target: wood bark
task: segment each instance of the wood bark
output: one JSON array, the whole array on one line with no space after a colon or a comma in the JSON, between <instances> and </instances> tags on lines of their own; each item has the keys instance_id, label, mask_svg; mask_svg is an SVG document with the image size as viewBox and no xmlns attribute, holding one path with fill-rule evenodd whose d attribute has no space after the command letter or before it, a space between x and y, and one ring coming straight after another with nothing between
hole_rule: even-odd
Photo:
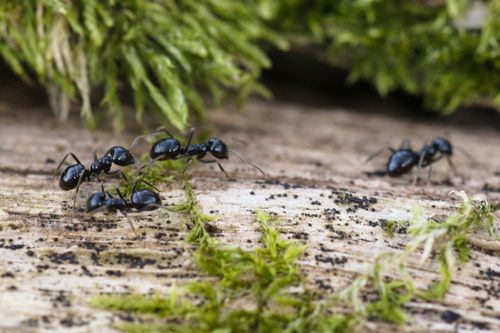
<instances>
[{"instance_id":1,"label":"wood bark","mask_svg":"<svg viewBox=\"0 0 500 333\"><path fill-rule=\"evenodd\" d=\"M339 291L349 283L378 252L387 250L402 251L409 237L401 233L392 239L385 237L383 226L385 220L400 220L409 218L415 205L423 206L426 216L452 213L458 202L448 194L452 190L463 189L471 194L484 192L491 201L500 200L500 133L494 125L478 127L441 121L416 121L385 114L371 114L339 109L251 101L243 114L230 109L214 113L215 134L266 171L270 177L264 180L253 168L233 158L223 164L233 179L229 180L215 167L197 164L191 169L195 191L204 212L215 215L219 241L247 248L258 246L259 230L252 213L259 208L279 215L284 237L302 240L309 247L301 263L309 284L327 291ZM134 135L115 136L107 132L90 132L81 128L77 120L56 125L46 109L1 99L0 108L0 332L112 332L111 324L121 320L119 315L91 308L87 302L92 295L111 292L166 293L173 282L178 286L200 278L192 264L191 248L184 240L186 232L186 216L160 211L132 216L138 237L124 219L113 215L91 216L79 209L71 210L72 192L60 191L54 170L61 157L71 150L85 163L90 163L93 148L103 152L113 144L129 145ZM377 332L432 332L500 331L500 262L498 242L489 240L485 232L473 237L472 260L456 271L449 293L441 302L414 301L408 306L412 321L406 327L370 322L365 329ZM386 154L359 168L360 161L387 143L396 147L403 138L410 138L415 148L437 135L446 135L457 145L468 151L481 165L473 166L459 151L454 158L459 174L454 176L445 162L436 164L430 185L411 186L411 176L394 179L380 176L369 172L384 169ZM438 278L438 267L434 265L420 266L415 262L410 270L418 285L423 286ZM163 202L168 205L178 203L184 198L180 183L161 186ZM99 187L95 184L84 184L77 205L82 208L89 193ZM361 199L364 204L342 199L347 195ZM134 153L146 152L148 147L142 144ZM451 322L450 310L460 316Z\"/></svg>"}]
</instances>

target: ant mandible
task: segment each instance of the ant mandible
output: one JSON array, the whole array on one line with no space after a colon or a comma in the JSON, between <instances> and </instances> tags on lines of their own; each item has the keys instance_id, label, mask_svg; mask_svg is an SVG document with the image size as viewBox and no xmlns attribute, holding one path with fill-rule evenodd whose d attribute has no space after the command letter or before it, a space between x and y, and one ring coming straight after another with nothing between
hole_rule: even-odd
<instances>
[{"instance_id":1,"label":"ant mandible","mask_svg":"<svg viewBox=\"0 0 500 333\"><path fill-rule=\"evenodd\" d=\"M62 173L59 180L59 185L62 190L68 191L76 188L73 204L73 208L76 203L76 199L80 186L84 181L88 181L94 176L99 182L99 177L101 173L111 173L112 163L122 167L134 164L136 161L134 157L129 150L121 146L114 146L105 153L103 157L97 158L96 152L93 153L94 160L90 167L91 168L86 168L80 161L75 154L71 152L65 155L57 167L56 172L58 171L69 156L70 156L78 163L67 166Z\"/></svg>"}]
</instances>

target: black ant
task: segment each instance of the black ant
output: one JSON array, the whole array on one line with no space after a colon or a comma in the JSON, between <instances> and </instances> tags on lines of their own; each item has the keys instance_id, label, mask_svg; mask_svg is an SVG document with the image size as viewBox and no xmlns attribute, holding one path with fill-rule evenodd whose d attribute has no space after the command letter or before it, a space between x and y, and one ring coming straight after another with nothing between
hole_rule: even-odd
<instances>
[{"instance_id":1,"label":"black ant","mask_svg":"<svg viewBox=\"0 0 500 333\"><path fill-rule=\"evenodd\" d=\"M221 171L225 174L227 178L230 178L220 162L216 159L227 159L229 158L229 152L232 152L242 162L248 164L253 167L257 170L264 176L266 176L265 172L255 164L245 160L241 156L237 151L228 148L226 144L221 140L217 138L213 137L207 140L207 142L195 144L191 144L192 137L194 132L192 130L189 136L188 143L184 150L184 154L187 158L185 170L189 165L195 156L199 162L207 164L212 163L216 163ZM203 159L209 152L215 159L213 160L205 160Z\"/></svg>"},{"instance_id":2,"label":"black ant","mask_svg":"<svg viewBox=\"0 0 500 333\"><path fill-rule=\"evenodd\" d=\"M101 192L96 192L90 195L87 201L87 212L95 213L102 210L106 210L112 212L119 212L126 217L128 212L133 211L141 212L154 210L162 206L161 197L155 192L148 189L144 189L136 190L137 180L133 187L129 200L125 199L121 192L117 189L118 198L114 197L108 192L104 190L104 187L101 183ZM130 220L128 220L133 230L134 228Z\"/></svg>"},{"instance_id":3,"label":"black ant","mask_svg":"<svg viewBox=\"0 0 500 333\"><path fill-rule=\"evenodd\" d=\"M101 173L111 173L111 168L113 163L122 167L136 163L134 156L126 148L119 146L114 146L107 151L102 158L98 158L94 150L94 160L90 167L91 168L86 168L72 152L66 154L57 167L56 173L70 155L77 163L70 165L63 170L59 180L59 185L62 190L68 191L76 188L73 206L75 206L77 194L80 186L84 181L87 181L94 177L99 181L99 177Z\"/></svg>"},{"instance_id":4,"label":"black ant","mask_svg":"<svg viewBox=\"0 0 500 333\"><path fill-rule=\"evenodd\" d=\"M218 160L221 159L229 159L229 152L232 152L239 160L252 166L265 176L266 176L263 170L256 165L242 158L242 157L237 151L228 148L226 144L221 140L217 138L210 138L207 142L195 144L191 143L194 131L190 131L187 144L184 148L179 141L166 129L163 128L151 133L137 137L132 144L133 146L139 138L157 135L157 134L166 133L169 137L158 140L153 145L150 151L151 163L158 160L175 160L181 158L187 158L185 171L195 157L201 162L206 164L211 163L216 163L221 171L229 178L230 178L228 174ZM209 152L215 159L213 160L203 160Z\"/></svg>"},{"instance_id":5,"label":"black ant","mask_svg":"<svg viewBox=\"0 0 500 333\"><path fill-rule=\"evenodd\" d=\"M386 174L392 177L399 177L411 171L413 167L417 167L417 171L414 180L414 185L417 182L420 169L425 167L429 167L428 179L431 179L432 169L432 164L445 157L453 171L455 169L451 160L451 156L453 155L453 146L447 139L440 137L435 137L430 144L424 144L420 151L417 152L412 150L409 146L409 142L405 141L398 149L387 147L392 153L389 158L386 167ZM368 162L383 152L386 148L383 149L370 156L364 163ZM464 151L463 152L469 159L473 159Z\"/></svg>"}]
</instances>

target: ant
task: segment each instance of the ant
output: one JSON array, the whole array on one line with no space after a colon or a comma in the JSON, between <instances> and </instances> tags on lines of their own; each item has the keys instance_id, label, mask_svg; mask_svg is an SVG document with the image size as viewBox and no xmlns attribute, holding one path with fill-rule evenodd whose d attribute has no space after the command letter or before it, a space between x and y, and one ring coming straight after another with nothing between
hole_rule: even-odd
<instances>
[{"instance_id":1,"label":"ant","mask_svg":"<svg viewBox=\"0 0 500 333\"><path fill-rule=\"evenodd\" d=\"M133 211L142 212L156 209L162 206L161 197L155 192L148 189L144 189L136 190L136 188L138 181L136 181L133 187L129 200L126 200L118 188L116 191L119 197L118 198L114 197L108 192L104 190L104 187L101 183L101 192L96 192L90 195L87 201L87 212L94 213L102 210L106 210L112 212L119 212L128 218L127 212ZM154 188L155 187L143 180L141 181L144 182ZM128 220L133 230L134 228L130 220Z\"/></svg>"},{"instance_id":2,"label":"ant","mask_svg":"<svg viewBox=\"0 0 500 333\"><path fill-rule=\"evenodd\" d=\"M216 162L220 170L224 173L227 178L231 178L229 176L218 159L229 159L229 152L232 152L242 162L248 164L257 170L265 177L266 175L264 171L256 165L242 158L242 157L238 152L233 149L228 148L226 144L220 139L213 137L203 143L193 144L191 142L194 131L191 131L188 139L188 143L184 149L184 154L187 158L185 169L185 171L195 156L199 162L207 164ZM202 159L209 153L216 159L212 160L206 160Z\"/></svg>"},{"instance_id":3,"label":"ant","mask_svg":"<svg viewBox=\"0 0 500 333\"><path fill-rule=\"evenodd\" d=\"M420 151L413 151L410 147L409 141L405 140L401 146L397 149L387 147L371 155L363 164L368 162L380 154L386 149L389 149L392 153L389 158L386 167L386 174L392 177L399 177L409 172L415 167L417 167L417 171L414 178L413 184L415 185L418 179L418 175L421 168L429 167L428 176L428 181L431 177L432 173L432 164L445 157L446 158L451 169L455 171L451 158L453 154L453 146L448 140L442 137L437 137L432 140L430 144L424 144ZM465 151L461 151L470 159L473 160Z\"/></svg>"},{"instance_id":4,"label":"ant","mask_svg":"<svg viewBox=\"0 0 500 333\"><path fill-rule=\"evenodd\" d=\"M229 178L228 174L218 160L229 158L229 152L233 153L241 161L252 166L265 176L265 172L256 165L244 159L238 152L233 149L229 149L223 141L215 137L211 138L205 142L196 144L191 143L193 138L194 130L190 131L187 144L184 148L179 140L174 137L167 129L162 128L150 133L136 137L132 145L134 145L138 139L165 133L169 137L158 140L154 143L150 151L151 163L158 160L174 160L182 158L188 158L184 170L185 171L194 158L203 163L207 164L212 163L216 163L221 171ZM211 154L215 159L211 160L204 160L207 154Z\"/></svg>"},{"instance_id":5,"label":"ant","mask_svg":"<svg viewBox=\"0 0 500 333\"><path fill-rule=\"evenodd\" d=\"M111 168L113 163L122 167L134 164L136 161L133 155L125 148L121 146L114 146L107 151L102 158L97 158L96 152L93 153L94 160L90 167L91 168L86 168L72 152L66 154L57 167L56 172L58 171L69 156L70 156L78 163L70 165L63 170L59 180L59 185L62 190L68 191L76 188L73 204L73 208L75 206L77 194L80 186L84 181L87 181L94 177L99 181L99 177L101 173L112 173Z\"/></svg>"}]
</instances>

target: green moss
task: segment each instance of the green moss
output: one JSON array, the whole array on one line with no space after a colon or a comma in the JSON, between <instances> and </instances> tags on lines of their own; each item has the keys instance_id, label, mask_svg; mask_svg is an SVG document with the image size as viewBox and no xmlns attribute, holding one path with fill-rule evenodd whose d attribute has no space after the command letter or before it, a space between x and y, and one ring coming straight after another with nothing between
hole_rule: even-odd
<instances>
[{"instance_id":1,"label":"green moss","mask_svg":"<svg viewBox=\"0 0 500 333\"><path fill-rule=\"evenodd\" d=\"M409 221L400 221L390 220L388 221L387 221L384 227L385 235L386 233L387 237L392 238L394 237L394 232L398 230L398 232L401 232L402 230L406 230L409 224Z\"/></svg>"},{"instance_id":2,"label":"green moss","mask_svg":"<svg viewBox=\"0 0 500 333\"><path fill-rule=\"evenodd\" d=\"M349 68L350 74L348 81L352 83L361 79L371 81L382 96L396 89L402 89L411 94L422 95L428 107L448 114L461 105L487 101L500 107L500 74L500 24L498 18L500 14L500 3L496 0L483 1L463 0L446 0L431 4L425 1L399 0L372 1L360 0L320 1L295 0L276 2L269 9L269 16L273 17L279 29L290 32L295 45L316 44L321 55L328 54L328 58L334 65ZM458 21L464 17L473 3L485 6L486 18L473 28L461 27Z\"/></svg>"},{"instance_id":3,"label":"green moss","mask_svg":"<svg viewBox=\"0 0 500 333\"><path fill-rule=\"evenodd\" d=\"M374 319L402 325L408 321L406 307L413 298L437 299L445 295L451 282L455 255L466 260L465 251L470 233L487 228L495 238L494 219L491 207L484 198L471 198L461 192L462 201L456 213L450 216L443 223L424 218L421 209L416 209L413 219L409 223L409 244L404 252L383 252L377 255L374 261L346 287L338 293L327 294L307 287L307 282L298 262L305 250L305 244L281 238L277 221L262 211L256 212L256 219L261 233L260 246L250 250L220 244L205 230L205 226L213 217L204 215L198 205L188 177L184 175L183 181L186 198L175 210L186 214L190 221L191 229L186 239L195 245L194 262L204 279L179 290L173 286L168 296L116 295L94 297L91 304L99 308L132 313L141 318L140 323L119 324L118 328L127 332L316 332L351 332L368 320ZM440 253L435 261L440 265L441 279L424 291L415 289L413 280L407 270L408 261L418 253L423 247L422 262L428 261L430 252Z\"/></svg>"},{"instance_id":4,"label":"green moss","mask_svg":"<svg viewBox=\"0 0 500 333\"><path fill-rule=\"evenodd\" d=\"M463 262L469 259L468 239L473 232L482 229L486 229L492 238L496 238L495 218L493 214L492 208L483 196L468 197L464 192L457 192L457 194L462 200L457 213L448 217L444 222L440 222L423 218L421 210L416 210L414 220L408 229L413 238L408 245L408 252L412 253L422 246L423 250L420 262L423 264L428 258L433 251L439 253L438 260L440 265L441 279L440 281L430 286L428 291L421 293L423 297L431 299L441 298L448 290L456 260L455 255Z\"/></svg>"},{"instance_id":5,"label":"green moss","mask_svg":"<svg viewBox=\"0 0 500 333\"><path fill-rule=\"evenodd\" d=\"M183 292L183 297L177 297L175 290L171 291L169 298L136 296L99 296L92 299L92 305L100 308L125 311L140 314L153 314L158 318L145 324L121 324L119 328L127 332L300 332L343 332L351 326L351 317L340 314L330 315L311 293L304 289L303 280L297 261L305 249L303 244L283 239L279 235L279 230L275 220L263 212L257 212L256 217L262 232L261 247L251 250L244 250L236 247L222 246L205 234L197 239L199 246L194 255L198 269L210 279L205 282L192 283ZM190 214L193 223L198 223L197 212ZM246 302L245 306L241 308L241 302ZM187 193L192 190L188 188Z\"/></svg>"},{"instance_id":6,"label":"green moss","mask_svg":"<svg viewBox=\"0 0 500 333\"><path fill-rule=\"evenodd\" d=\"M187 122L189 108L201 116L203 109L203 102L199 92L199 86L211 92L215 103L220 104L227 90L236 90L245 95L253 91L263 91L255 80L262 68L270 66L270 62L263 51L257 46L257 42L269 42L280 47L286 47L286 43L264 25L252 1L238 2L227 0L178 1L170 0L129 0L125 1L67 0L19 1L9 0L0 2L0 55L16 73L27 80L32 77L47 87L54 108L62 118L67 118L71 101L78 101L82 105L81 114L91 124L95 122L92 99L99 98L101 106L114 121L116 127L122 128L124 121L121 98L124 87L132 90L135 103L137 123L141 121L144 110L148 108L179 129L184 129Z\"/></svg>"},{"instance_id":7,"label":"green moss","mask_svg":"<svg viewBox=\"0 0 500 333\"><path fill-rule=\"evenodd\" d=\"M92 125L105 114L114 120L115 127L122 128L125 120L122 104L123 90L132 90L136 112L136 121L140 123L145 109L179 129L185 129L189 113L203 117L204 103L199 91L209 91L216 105L222 103L227 92L237 91L241 99L253 92L269 94L257 81L261 70L271 65L262 47L268 45L285 49L289 41L295 47L318 51L320 58L350 70L349 83L362 79L371 81L382 96L398 88L422 96L429 107L447 114L461 105L485 102L500 106L500 22L500 5L498 1L446 0L431 4L427 1L305 0L204 0L194 1L154 0L101 1L91 0L9 0L0 2L0 57L20 76L29 82L34 79L46 87L54 110L64 119L68 116L71 100L81 104L81 115ZM458 22L465 16L472 3L484 4L486 16L477 27L462 27Z\"/></svg>"}]
</instances>

